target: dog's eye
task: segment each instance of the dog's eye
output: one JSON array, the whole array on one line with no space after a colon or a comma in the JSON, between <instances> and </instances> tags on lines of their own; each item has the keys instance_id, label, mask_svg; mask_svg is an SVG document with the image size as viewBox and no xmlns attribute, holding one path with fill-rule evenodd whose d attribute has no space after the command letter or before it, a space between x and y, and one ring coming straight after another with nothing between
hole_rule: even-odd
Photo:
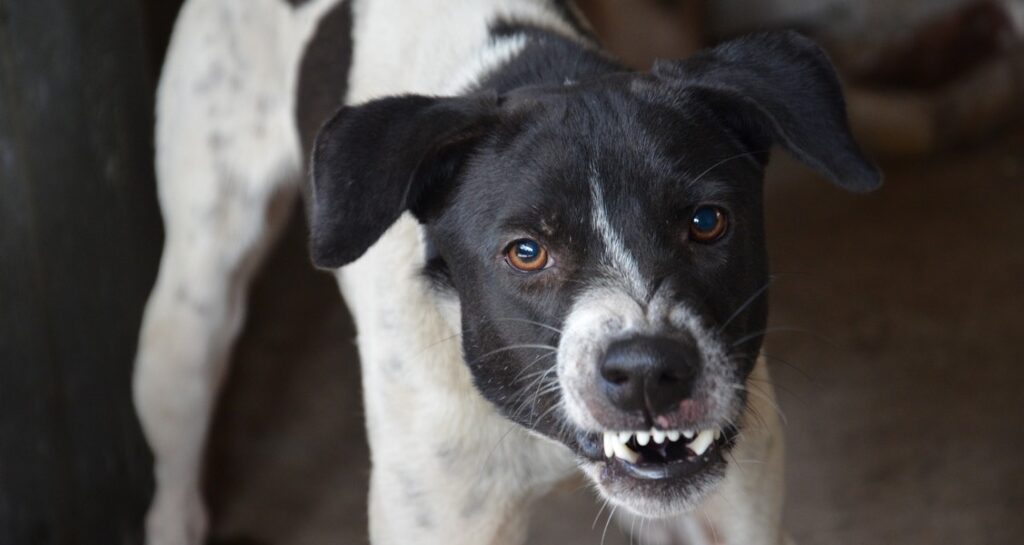
<instances>
[{"instance_id":1,"label":"dog's eye","mask_svg":"<svg viewBox=\"0 0 1024 545\"><path fill-rule=\"evenodd\" d=\"M703 205L697 208L691 218L689 231L692 240L703 243L709 243L718 239L725 233L728 222L725 212L719 207Z\"/></svg>"},{"instance_id":2,"label":"dog's eye","mask_svg":"<svg viewBox=\"0 0 1024 545\"><path fill-rule=\"evenodd\" d=\"M535 272L546 268L549 264L549 259L547 249L536 241L531 239L520 239L511 243L506 250L506 262L513 268L522 272Z\"/></svg>"}]
</instances>

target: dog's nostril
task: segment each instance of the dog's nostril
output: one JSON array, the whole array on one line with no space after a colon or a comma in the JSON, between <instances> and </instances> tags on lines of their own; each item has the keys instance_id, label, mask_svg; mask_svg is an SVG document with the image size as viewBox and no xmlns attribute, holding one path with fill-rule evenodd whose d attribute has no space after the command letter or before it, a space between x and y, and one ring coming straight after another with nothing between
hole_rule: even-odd
<instances>
[{"instance_id":1,"label":"dog's nostril","mask_svg":"<svg viewBox=\"0 0 1024 545\"><path fill-rule=\"evenodd\" d=\"M680 365L668 366L658 369L655 378L658 384L668 385L687 382L693 379L695 371L691 362L684 362Z\"/></svg>"},{"instance_id":2,"label":"dog's nostril","mask_svg":"<svg viewBox=\"0 0 1024 545\"><path fill-rule=\"evenodd\" d=\"M623 385L630 381L630 375L624 371L614 370L607 370L602 373L604 379L610 383L619 386Z\"/></svg>"},{"instance_id":3,"label":"dog's nostril","mask_svg":"<svg viewBox=\"0 0 1024 545\"><path fill-rule=\"evenodd\" d=\"M660 374L657 378L657 381L661 384L668 384L677 383L687 378L678 373L665 372Z\"/></svg>"}]
</instances>

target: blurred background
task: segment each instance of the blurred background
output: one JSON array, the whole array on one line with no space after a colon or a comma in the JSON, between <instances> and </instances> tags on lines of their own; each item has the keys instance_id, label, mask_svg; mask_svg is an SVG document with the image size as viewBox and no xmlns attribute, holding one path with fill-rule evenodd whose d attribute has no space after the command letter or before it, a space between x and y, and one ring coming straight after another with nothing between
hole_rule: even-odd
<instances>
[{"instance_id":1,"label":"blurred background","mask_svg":"<svg viewBox=\"0 0 1024 545\"><path fill-rule=\"evenodd\" d=\"M646 68L655 57L684 57L698 48L757 29L797 28L825 44L843 75L854 129L888 176L884 189L862 197L841 193L780 153L772 160L767 185L768 233L773 272L772 328L765 344L787 422L787 526L799 544L1020 544L1024 534L1024 197L1024 0L587 0L579 2L608 48L633 67ZM130 372L142 307L154 279L162 241L152 168L153 95L165 46L180 2L173 0L0 0L0 545L141 543L141 521L152 490L151 461L130 403ZM276 545L365 544L368 465L352 329L331 277L311 269L305 252L304 227L297 216L255 284L249 321L237 347L208 448L206 480L215 542ZM598 506L580 481L557 490L538 511L530 543L599 544L604 518L593 528ZM623 545L631 538L612 525L605 543Z\"/></svg>"}]
</instances>

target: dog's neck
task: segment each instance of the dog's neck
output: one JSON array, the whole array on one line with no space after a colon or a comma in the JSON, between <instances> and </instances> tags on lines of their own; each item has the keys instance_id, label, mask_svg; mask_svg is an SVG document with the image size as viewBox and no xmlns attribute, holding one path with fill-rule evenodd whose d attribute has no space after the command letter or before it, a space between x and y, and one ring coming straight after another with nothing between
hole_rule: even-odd
<instances>
[{"instance_id":1,"label":"dog's neck","mask_svg":"<svg viewBox=\"0 0 1024 545\"><path fill-rule=\"evenodd\" d=\"M626 70L623 66L615 62L600 49L593 37L581 24L572 20L568 22L581 31L571 36L534 25L504 22L493 25L491 31L495 46L514 47L515 51L502 62L476 76L478 83L469 88L473 91L493 91L500 95L533 86L565 85L611 73Z\"/></svg>"}]
</instances>

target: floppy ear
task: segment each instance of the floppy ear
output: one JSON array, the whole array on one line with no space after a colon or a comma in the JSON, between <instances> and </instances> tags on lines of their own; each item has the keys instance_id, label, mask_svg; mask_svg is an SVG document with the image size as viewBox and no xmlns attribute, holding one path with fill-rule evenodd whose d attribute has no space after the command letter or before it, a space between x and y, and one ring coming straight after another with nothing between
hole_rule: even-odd
<instances>
[{"instance_id":1,"label":"floppy ear","mask_svg":"<svg viewBox=\"0 0 1024 545\"><path fill-rule=\"evenodd\" d=\"M433 195L445 190L456 175L463 158L497 113L496 95L444 98L408 95L379 99L356 107L343 107L320 129L314 144L311 166L311 208L310 221L312 258L315 265L327 268L341 267L357 259L408 209L422 220Z\"/></svg>"},{"instance_id":2,"label":"floppy ear","mask_svg":"<svg viewBox=\"0 0 1024 545\"><path fill-rule=\"evenodd\" d=\"M722 44L682 62L656 62L651 72L677 86L706 90L723 117L747 138L780 144L798 158L843 188L859 192L875 189L881 184L881 173L861 152L850 131L841 87L831 63L824 52L813 41L794 32L772 32L753 35Z\"/></svg>"}]
</instances>

